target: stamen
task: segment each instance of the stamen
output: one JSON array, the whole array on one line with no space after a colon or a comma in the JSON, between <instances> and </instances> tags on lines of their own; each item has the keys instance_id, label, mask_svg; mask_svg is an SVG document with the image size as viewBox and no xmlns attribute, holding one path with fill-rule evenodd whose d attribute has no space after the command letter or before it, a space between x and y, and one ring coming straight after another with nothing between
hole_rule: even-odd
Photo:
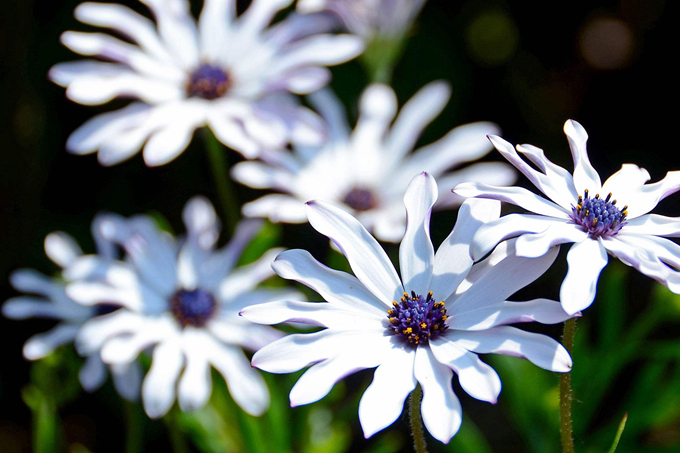
<instances>
[{"instance_id":1,"label":"stamen","mask_svg":"<svg viewBox=\"0 0 680 453\"><path fill-rule=\"evenodd\" d=\"M401 300L401 303L393 302L394 309L388 309L388 318L391 325L387 328L392 332L400 336L406 340L412 345L416 345L427 342L429 338L435 337L448 328L445 322L448 318L446 309L443 301L436 302L431 291L427 293L426 297L421 296L412 291L411 294L405 293Z\"/></svg>"},{"instance_id":2,"label":"stamen","mask_svg":"<svg viewBox=\"0 0 680 453\"><path fill-rule=\"evenodd\" d=\"M627 224L626 217L628 213L626 205L621 209L616 208L616 200L610 201L613 193L609 193L603 200L597 193L594 198L588 198L588 190L586 189L583 197L579 196L577 205L572 207L572 211L571 218L573 222L580 226L589 233L592 238L609 237L616 235L623 226Z\"/></svg>"},{"instance_id":3,"label":"stamen","mask_svg":"<svg viewBox=\"0 0 680 453\"><path fill-rule=\"evenodd\" d=\"M181 289L170 300L171 311L175 317L183 327L190 325L198 327L204 326L214 313L217 305L214 297L208 292L198 289L191 290Z\"/></svg>"},{"instance_id":4,"label":"stamen","mask_svg":"<svg viewBox=\"0 0 680 453\"><path fill-rule=\"evenodd\" d=\"M225 95L231 86L232 81L229 75L221 68L207 64L201 64L191 75L186 88L188 97L198 97L211 100L216 99Z\"/></svg>"},{"instance_id":5,"label":"stamen","mask_svg":"<svg viewBox=\"0 0 680 453\"><path fill-rule=\"evenodd\" d=\"M343 200L344 203L356 211L367 211L376 207L378 203L372 191L365 188L356 187L349 191Z\"/></svg>"}]
</instances>

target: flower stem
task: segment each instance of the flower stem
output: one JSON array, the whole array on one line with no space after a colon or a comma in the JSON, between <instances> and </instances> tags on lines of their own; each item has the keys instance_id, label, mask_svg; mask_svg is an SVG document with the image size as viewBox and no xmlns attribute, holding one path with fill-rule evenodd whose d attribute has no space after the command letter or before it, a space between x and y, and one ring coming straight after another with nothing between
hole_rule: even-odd
<instances>
[{"instance_id":1,"label":"flower stem","mask_svg":"<svg viewBox=\"0 0 680 453\"><path fill-rule=\"evenodd\" d=\"M411 393L409 403L409 410L411 429L414 442L414 448L416 453L427 453L425 439L423 431L420 408L422 395L422 391L420 386L416 386L415 390Z\"/></svg>"},{"instance_id":2,"label":"flower stem","mask_svg":"<svg viewBox=\"0 0 680 453\"><path fill-rule=\"evenodd\" d=\"M233 233L240 218L238 204L228 171L228 166L226 156L227 149L217 140L210 130L206 128L204 131L204 141L215 185L217 191L221 209L229 235Z\"/></svg>"},{"instance_id":3,"label":"flower stem","mask_svg":"<svg viewBox=\"0 0 680 453\"><path fill-rule=\"evenodd\" d=\"M562 453L574 453L574 447L571 414L572 388L571 390L571 373L561 373L559 386L560 390L560 425L562 449ZM565 322L564 327L563 344L567 351L571 354L573 348L576 323L576 318L571 318Z\"/></svg>"}]
</instances>

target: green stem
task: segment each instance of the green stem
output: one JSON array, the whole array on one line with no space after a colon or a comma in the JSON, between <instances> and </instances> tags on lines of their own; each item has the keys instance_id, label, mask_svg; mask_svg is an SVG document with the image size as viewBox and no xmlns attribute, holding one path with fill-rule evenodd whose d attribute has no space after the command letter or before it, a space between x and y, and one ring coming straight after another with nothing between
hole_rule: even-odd
<instances>
[{"instance_id":1,"label":"green stem","mask_svg":"<svg viewBox=\"0 0 680 453\"><path fill-rule=\"evenodd\" d=\"M420 409L422 394L421 386L416 386L415 390L411 393L409 403L409 410L411 429L414 442L414 448L416 453L427 453L425 439L424 435Z\"/></svg>"},{"instance_id":2,"label":"green stem","mask_svg":"<svg viewBox=\"0 0 680 453\"><path fill-rule=\"evenodd\" d=\"M561 373L559 386L560 390L560 425L562 449L562 453L574 453L574 447L571 414L572 388L571 390L571 373ZM567 351L571 354L573 348L576 323L576 318L571 318L565 322L563 340L563 344Z\"/></svg>"},{"instance_id":3,"label":"green stem","mask_svg":"<svg viewBox=\"0 0 680 453\"><path fill-rule=\"evenodd\" d=\"M139 404L126 401L123 401L125 411L126 425L126 442L125 453L142 453L143 449L143 425L144 421Z\"/></svg>"},{"instance_id":4,"label":"green stem","mask_svg":"<svg viewBox=\"0 0 680 453\"><path fill-rule=\"evenodd\" d=\"M239 204L234 191L228 171L228 167L225 147L218 141L209 129L204 129L204 140L214 181L218 195L221 209L229 235L233 233L240 218L240 214L238 208Z\"/></svg>"}]
</instances>

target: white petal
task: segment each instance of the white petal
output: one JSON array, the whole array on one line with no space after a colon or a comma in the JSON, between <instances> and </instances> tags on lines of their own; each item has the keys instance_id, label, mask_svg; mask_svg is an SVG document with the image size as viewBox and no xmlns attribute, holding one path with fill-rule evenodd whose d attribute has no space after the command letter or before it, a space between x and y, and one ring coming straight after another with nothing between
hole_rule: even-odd
<instances>
[{"instance_id":1,"label":"white petal","mask_svg":"<svg viewBox=\"0 0 680 453\"><path fill-rule=\"evenodd\" d=\"M512 302L508 301L500 303L487 305L477 308L471 304L454 305L449 311L451 320L448 326L457 330L482 330L501 325L528 322L539 322L543 324L554 324L563 322L570 318L569 314L565 313L559 302L547 299L535 299L527 302Z\"/></svg>"},{"instance_id":2,"label":"white petal","mask_svg":"<svg viewBox=\"0 0 680 453\"><path fill-rule=\"evenodd\" d=\"M633 185L628 187L629 192L626 196L630 199L625 202L629 204L628 208L629 218L633 219L647 213L656 207L659 202L668 196L677 192L680 188L680 171L671 171L661 180L655 183L644 185L633 191ZM619 194L612 194L617 196Z\"/></svg>"},{"instance_id":3,"label":"white petal","mask_svg":"<svg viewBox=\"0 0 680 453\"><path fill-rule=\"evenodd\" d=\"M376 338L376 333L367 334L360 331L336 332L327 329L315 333L307 334L297 334L289 335L266 346L256 352L252 359L252 365L264 371L277 374L294 372L312 364L335 356L344 351L347 342L353 342L364 338L368 340Z\"/></svg>"},{"instance_id":4,"label":"white petal","mask_svg":"<svg viewBox=\"0 0 680 453\"><path fill-rule=\"evenodd\" d=\"M35 335L28 339L23 348L23 355L28 360L37 360L45 357L51 354L58 347L71 342L75 337L80 326L67 324L60 324L45 333Z\"/></svg>"},{"instance_id":5,"label":"white petal","mask_svg":"<svg viewBox=\"0 0 680 453\"><path fill-rule=\"evenodd\" d=\"M205 120L204 112L200 109L187 107L180 117L174 119L152 134L143 149L143 155L146 165L152 167L163 165L168 163L177 157L189 144L196 129L204 124Z\"/></svg>"},{"instance_id":6,"label":"white petal","mask_svg":"<svg viewBox=\"0 0 680 453\"><path fill-rule=\"evenodd\" d=\"M564 309L568 314L572 315L590 306L596 296L596 286L600 273L607 263L608 259L606 250L598 240L587 239L572 246L567 255L568 271L560 289L560 300Z\"/></svg>"},{"instance_id":7,"label":"white petal","mask_svg":"<svg viewBox=\"0 0 680 453\"><path fill-rule=\"evenodd\" d=\"M459 346L479 354L493 353L525 358L538 366L547 370L558 372L570 372L572 365L572 361L570 355L560 343L545 335L523 331L514 327L506 326L502 326L482 331L471 332L448 330L444 335Z\"/></svg>"},{"instance_id":8,"label":"white petal","mask_svg":"<svg viewBox=\"0 0 680 453\"><path fill-rule=\"evenodd\" d=\"M501 382L499 377L493 368L481 361L477 355L451 341L447 337L441 336L430 341L430 348L436 360L442 364L446 365L455 371L464 390L470 395L477 399L495 404L501 391Z\"/></svg>"},{"instance_id":9,"label":"white petal","mask_svg":"<svg viewBox=\"0 0 680 453\"><path fill-rule=\"evenodd\" d=\"M395 270L385 252L378 243L353 216L327 203L319 201L307 202L307 214L311 225L318 231L333 240L347 258L353 271L358 278L370 291L384 302L389 303L399 298L403 288Z\"/></svg>"},{"instance_id":10,"label":"white petal","mask_svg":"<svg viewBox=\"0 0 680 453\"><path fill-rule=\"evenodd\" d=\"M145 51L160 60L168 61L172 59L158 37L153 22L128 8L118 4L105 4L86 2L77 6L74 12L75 17L81 22L99 27L112 29L136 42Z\"/></svg>"},{"instance_id":11,"label":"white petal","mask_svg":"<svg viewBox=\"0 0 680 453\"><path fill-rule=\"evenodd\" d=\"M456 194L465 197L490 198L514 204L534 213L554 218L569 219L569 212L558 205L523 188L517 187L504 187L494 186L482 183L469 182L460 184L453 189Z\"/></svg>"},{"instance_id":12,"label":"white petal","mask_svg":"<svg viewBox=\"0 0 680 453\"><path fill-rule=\"evenodd\" d=\"M400 170L410 176L415 172L426 171L434 175L441 174L445 170L466 162L477 160L491 151L492 147L486 137L489 134L499 133L498 126L488 122L477 122L456 127L441 139L431 144L421 148L409 156Z\"/></svg>"},{"instance_id":13,"label":"white petal","mask_svg":"<svg viewBox=\"0 0 680 453\"><path fill-rule=\"evenodd\" d=\"M233 166L230 173L233 179L252 188L261 189L272 189L285 191L291 187L294 183L290 173L265 163L253 161L241 162Z\"/></svg>"},{"instance_id":14,"label":"white petal","mask_svg":"<svg viewBox=\"0 0 680 453\"><path fill-rule=\"evenodd\" d=\"M155 419L159 418L167 413L173 405L175 398L175 388L177 380L184 363L182 351L176 342L169 341L162 343L155 347L152 359L151 367L143 382L142 389L142 399L145 411L150 418Z\"/></svg>"},{"instance_id":15,"label":"white petal","mask_svg":"<svg viewBox=\"0 0 680 453\"><path fill-rule=\"evenodd\" d=\"M388 305L379 300L369 291L363 285L357 278L347 273L331 269L318 262L307 251L298 249L285 251L278 256L271 265L275 272L283 278L300 282L320 294L322 298L332 304L354 310L359 310L377 316L384 316Z\"/></svg>"},{"instance_id":16,"label":"white petal","mask_svg":"<svg viewBox=\"0 0 680 453\"><path fill-rule=\"evenodd\" d=\"M236 118L231 118L215 112L209 114L208 121L211 129L215 135L215 137L225 145L240 153L245 157L251 159L257 157L260 151L260 145L251 137L246 134L242 125L238 122Z\"/></svg>"},{"instance_id":17,"label":"white petal","mask_svg":"<svg viewBox=\"0 0 680 453\"><path fill-rule=\"evenodd\" d=\"M270 194L262 197L252 202L246 203L242 208L243 214L248 217L262 217L267 218L274 223L304 223L306 219L305 205L303 201L288 195L278 194Z\"/></svg>"},{"instance_id":18,"label":"white petal","mask_svg":"<svg viewBox=\"0 0 680 453\"><path fill-rule=\"evenodd\" d=\"M178 403L183 412L190 412L199 409L205 405L209 398L212 390L212 386L211 369L209 359L208 350L206 343L203 339L205 333L196 331L195 329L185 329L183 336L183 343L184 355L186 362L186 366L179 382L178 391Z\"/></svg>"},{"instance_id":19,"label":"white petal","mask_svg":"<svg viewBox=\"0 0 680 453\"><path fill-rule=\"evenodd\" d=\"M434 260L434 251L430 236L430 222L431 210L437 199L437 185L433 178L427 173L422 173L413 178L404 197L407 215L407 228L399 250L399 259L403 283L406 291L414 291L418 294L422 295L427 293L432 275Z\"/></svg>"},{"instance_id":20,"label":"white petal","mask_svg":"<svg viewBox=\"0 0 680 453\"><path fill-rule=\"evenodd\" d=\"M87 392L93 392L101 387L104 383L107 377L107 372L106 367L100 358L98 354L94 354L87 357L79 371L79 380L83 388Z\"/></svg>"},{"instance_id":21,"label":"white petal","mask_svg":"<svg viewBox=\"0 0 680 453\"><path fill-rule=\"evenodd\" d=\"M44 244L45 252L50 259L62 268L66 268L78 257L82 255L82 251L73 237L63 232L52 232L46 236Z\"/></svg>"},{"instance_id":22,"label":"white petal","mask_svg":"<svg viewBox=\"0 0 680 453\"><path fill-rule=\"evenodd\" d=\"M92 59L83 59L81 60L65 62L56 64L50 68L48 75L49 79L58 85L63 87L67 87L75 80L85 75L91 75L99 77L114 76L130 72L129 67L116 63L108 63Z\"/></svg>"},{"instance_id":23,"label":"white petal","mask_svg":"<svg viewBox=\"0 0 680 453\"><path fill-rule=\"evenodd\" d=\"M324 67L301 67L293 70L281 77L271 89L278 88L286 89L292 93L301 95L315 92L329 84L332 77L330 70Z\"/></svg>"},{"instance_id":24,"label":"white petal","mask_svg":"<svg viewBox=\"0 0 680 453\"><path fill-rule=\"evenodd\" d=\"M572 223L561 222L551 224L547 229L541 232L524 234L519 237L516 242L516 252L518 256L533 258L541 256L548 252L551 247L567 243L575 242L577 243L585 240L588 236L588 232L581 229L581 227Z\"/></svg>"},{"instance_id":25,"label":"white petal","mask_svg":"<svg viewBox=\"0 0 680 453\"><path fill-rule=\"evenodd\" d=\"M223 50L222 46L226 43L229 38L231 24L236 15L236 4L234 0L206 0L203 4L203 8L200 15L198 24L199 32L200 46L203 58L205 58L209 61L216 61Z\"/></svg>"},{"instance_id":26,"label":"white petal","mask_svg":"<svg viewBox=\"0 0 680 453\"><path fill-rule=\"evenodd\" d=\"M11 285L17 290L23 292L47 296L48 298L58 297L60 293L63 293L63 287L56 284L56 280L54 280L33 269L18 269L11 273L10 278Z\"/></svg>"},{"instance_id":27,"label":"white petal","mask_svg":"<svg viewBox=\"0 0 680 453\"><path fill-rule=\"evenodd\" d=\"M247 307L241 311L242 316L252 322L269 325L287 322L296 322L342 330L367 329L383 330L385 327L383 323L387 315L378 316L355 310L349 310L324 302L300 302L287 300Z\"/></svg>"},{"instance_id":28,"label":"white petal","mask_svg":"<svg viewBox=\"0 0 680 453\"><path fill-rule=\"evenodd\" d=\"M290 401L292 407L313 403L326 396L335 384L345 377L363 369L377 367L383 360L387 345L386 341L380 344L372 343L362 344L357 342L352 344L353 348L347 348L346 353L325 360L312 366L301 376L292 389L290 395Z\"/></svg>"},{"instance_id":29,"label":"white petal","mask_svg":"<svg viewBox=\"0 0 680 453\"><path fill-rule=\"evenodd\" d=\"M248 8L239 18L239 32L241 33L254 35L264 30L270 23L278 12L292 3L292 0L272 0L264 1L258 0L251 3Z\"/></svg>"},{"instance_id":30,"label":"white petal","mask_svg":"<svg viewBox=\"0 0 680 453\"><path fill-rule=\"evenodd\" d=\"M284 333L276 329L266 326L256 325L237 315L232 316L223 316L218 319L215 319L206 325L207 330L218 340L223 343L240 347L253 352L258 350L278 339L283 337Z\"/></svg>"},{"instance_id":31,"label":"white petal","mask_svg":"<svg viewBox=\"0 0 680 453\"><path fill-rule=\"evenodd\" d=\"M513 184L517 179L517 173L512 166L502 162L479 162L453 171L449 173L445 173L436 178L438 182L439 190L439 195L436 209L442 209L459 206L466 199L452 192L453 188L462 183L471 181L485 183L500 186L505 186Z\"/></svg>"},{"instance_id":32,"label":"white petal","mask_svg":"<svg viewBox=\"0 0 680 453\"><path fill-rule=\"evenodd\" d=\"M415 387L416 381L414 374L414 364L416 351L397 346L387 352L381 365L375 371L373 380L362 396L359 405L359 418L365 437L369 438L374 434L392 424L402 412L405 399Z\"/></svg>"},{"instance_id":33,"label":"white petal","mask_svg":"<svg viewBox=\"0 0 680 453\"><path fill-rule=\"evenodd\" d=\"M142 372L140 364L137 362L133 362L128 364L115 364L110 366L110 369L114 386L120 395L128 401L135 402L139 400L141 391L142 379Z\"/></svg>"},{"instance_id":34,"label":"white petal","mask_svg":"<svg viewBox=\"0 0 680 453\"><path fill-rule=\"evenodd\" d=\"M238 267L222 280L218 291L220 300L231 301L238 298L241 295L252 290L260 283L274 275L271 264L275 258L283 249L279 248L274 248L265 252L262 256L252 263L247 265Z\"/></svg>"},{"instance_id":35,"label":"white petal","mask_svg":"<svg viewBox=\"0 0 680 453\"><path fill-rule=\"evenodd\" d=\"M197 237L199 245L203 248L209 248L213 246L217 240L220 225L214 208L212 204L207 198L200 196L195 196L188 201L183 210L182 216L188 235Z\"/></svg>"},{"instance_id":36,"label":"white petal","mask_svg":"<svg viewBox=\"0 0 680 453\"><path fill-rule=\"evenodd\" d=\"M321 34L302 39L289 46L286 52L281 54L278 59L269 70L272 74L286 72L293 68L303 66L329 66L343 63L356 57L363 51L364 47L363 41L359 38L351 35L331 35Z\"/></svg>"},{"instance_id":37,"label":"white petal","mask_svg":"<svg viewBox=\"0 0 680 453\"><path fill-rule=\"evenodd\" d=\"M462 312L471 309L477 309L500 303L506 300L513 294L539 278L552 264L558 255L558 248L554 248L540 258L525 258L517 256L515 252L514 241L510 240L500 244L488 258L474 266L468 276L472 283L467 289L465 284L458 287L458 292L446 301L450 311Z\"/></svg>"},{"instance_id":38,"label":"white petal","mask_svg":"<svg viewBox=\"0 0 680 453\"><path fill-rule=\"evenodd\" d=\"M470 255L470 244L474 235L480 226L487 222L497 219L500 213L500 203L495 200L471 199L465 201L459 209L455 226L447 238L442 243L435 254L434 268L430 288L437 300L445 300L453 293L468 273L474 263Z\"/></svg>"},{"instance_id":39,"label":"white petal","mask_svg":"<svg viewBox=\"0 0 680 453\"><path fill-rule=\"evenodd\" d=\"M450 98L451 90L449 84L443 81L435 81L424 86L403 106L395 121L386 144L387 155L385 157L394 161L398 161L411 151L422 132L441 112Z\"/></svg>"},{"instance_id":40,"label":"white petal","mask_svg":"<svg viewBox=\"0 0 680 453\"><path fill-rule=\"evenodd\" d=\"M650 235L670 237L680 237L680 217L670 217L654 214L647 214L628 221L625 227L624 234L646 235Z\"/></svg>"},{"instance_id":41,"label":"white petal","mask_svg":"<svg viewBox=\"0 0 680 453\"><path fill-rule=\"evenodd\" d=\"M100 105L108 102L116 98L135 98L150 104L159 104L181 99L184 93L181 87L174 83L161 80L157 80L129 71L122 71L118 74L99 76L101 75L88 74L75 78L69 85L66 92L67 97L73 101L85 105Z\"/></svg>"},{"instance_id":42,"label":"white petal","mask_svg":"<svg viewBox=\"0 0 680 453\"><path fill-rule=\"evenodd\" d=\"M8 318L18 320L22 319L39 318L65 319L69 319L71 313L65 310L61 307L52 303L48 302L44 299L33 297L20 296L7 300L2 307L2 315Z\"/></svg>"},{"instance_id":43,"label":"white petal","mask_svg":"<svg viewBox=\"0 0 680 453\"><path fill-rule=\"evenodd\" d=\"M126 310L119 310L106 315L95 317L84 324L78 333L75 343L77 351L82 355L87 356L98 352L98 351L107 339L114 336L124 334L129 334L138 330L144 321L143 317L135 313L130 312Z\"/></svg>"},{"instance_id":44,"label":"white petal","mask_svg":"<svg viewBox=\"0 0 680 453\"><path fill-rule=\"evenodd\" d=\"M131 362L137 358L146 348L158 343L162 344L166 342L165 340L172 338L177 335L177 328L174 322L170 321L168 313L168 317L156 320L149 319L132 335L112 338L105 342L101 350L101 357L104 362L108 364L113 364L117 363L126 364Z\"/></svg>"},{"instance_id":45,"label":"white petal","mask_svg":"<svg viewBox=\"0 0 680 453\"><path fill-rule=\"evenodd\" d=\"M423 390L423 397L420 409L422 414L423 422L429 433L436 439L444 443L448 443L458 430L462 422L462 410L458 399L452 390L452 372L450 368L438 362L429 347L419 347L416 352L415 369L415 375Z\"/></svg>"},{"instance_id":46,"label":"white petal","mask_svg":"<svg viewBox=\"0 0 680 453\"><path fill-rule=\"evenodd\" d=\"M497 136L489 136L490 140L495 147L507 160L519 170L540 190L552 200L566 210L571 210L571 204L575 204L578 196L573 181L573 176L565 169L553 163L545 157L543 150L531 145L518 145L517 150L508 142ZM536 166L538 170L523 160L517 152L520 152Z\"/></svg>"},{"instance_id":47,"label":"white petal","mask_svg":"<svg viewBox=\"0 0 680 453\"><path fill-rule=\"evenodd\" d=\"M485 256L498 244L504 240L516 237L526 233L540 233L557 224L561 225L566 223L565 220L536 215L524 214L509 214L498 219L489 221L479 227L473 239L470 250L471 255L474 260L480 260Z\"/></svg>"},{"instance_id":48,"label":"white petal","mask_svg":"<svg viewBox=\"0 0 680 453\"><path fill-rule=\"evenodd\" d=\"M235 402L246 412L254 416L262 415L269 406L270 396L266 385L260 373L252 368L248 359L241 350L232 346L214 344L210 351L210 360L225 379L230 393Z\"/></svg>"},{"instance_id":49,"label":"white petal","mask_svg":"<svg viewBox=\"0 0 680 453\"><path fill-rule=\"evenodd\" d=\"M601 194L603 197L610 193L612 194L612 198L616 200L619 206L629 205L629 210L628 214L630 218L635 218L642 212L637 209L633 209L633 214L631 217L630 207L635 206L635 199L637 194L650 179L648 171L633 164L623 164L620 170L615 173L606 180L601 190Z\"/></svg>"},{"instance_id":50,"label":"white petal","mask_svg":"<svg viewBox=\"0 0 680 453\"><path fill-rule=\"evenodd\" d=\"M198 33L195 20L191 15L188 1L184 0L140 0L152 10L156 19L159 34L170 54L174 56L185 69L191 69L199 65Z\"/></svg>"},{"instance_id":51,"label":"white petal","mask_svg":"<svg viewBox=\"0 0 680 453\"><path fill-rule=\"evenodd\" d=\"M347 117L344 106L334 93L330 88L326 88L313 93L308 96L308 100L317 112L321 115L328 125L331 136L333 141L347 142L350 132L350 128L347 121Z\"/></svg>"},{"instance_id":52,"label":"white petal","mask_svg":"<svg viewBox=\"0 0 680 453\"><path fill-rule=\"evenodd\" d=\"M586 188L592 193L600 193L601 181L598 173L592 166L589 160L586 145L588 136L582 125L573 120L568 120L564 126L564 131L568 139L574 163L574 185L578 194L583 194Z\"/></svg>"}]
</instances>

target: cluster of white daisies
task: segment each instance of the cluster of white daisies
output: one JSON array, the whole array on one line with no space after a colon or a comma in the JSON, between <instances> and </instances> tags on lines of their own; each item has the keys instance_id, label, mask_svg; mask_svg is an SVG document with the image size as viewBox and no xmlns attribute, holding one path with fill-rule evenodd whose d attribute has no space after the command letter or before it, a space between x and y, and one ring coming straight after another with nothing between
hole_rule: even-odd
<instances>
[{"instance_id":1,"label":"cluster of white daisies","mask_svg":"<svg viewBox=\"0 0 680 453\"><path fill-rule=\"evenodd\" d=\"M17 319L40 317L58 319L56 328L28 339L23 352L30 361L47 356L57 347L73 342L85 361L79 377L86 391L100 387L109 369L123 398L141 398L149 418L163 417L176 401L184 412L205 406L212 392L212 366L224 377L233 398L248 414L260 415L268 409L269 393L261 375L252 366L271 373L290 373L309 367L290 392L291 406L313 403L324 397L338 380L361 369L376 368L373 381L361 398L359 416L366 438L392 424L402 412L404 401L419 383L423 390L422 420L433 437L447 443L461 425L461 406L451 386L454 372L464 390L475 398L495 404L501 389L500 377L478 355L492 353L522 357L549 371L569 372L573 363L565 348L549 337L509 325L526 322L556 324L578 315L594 301L598 277L610 254L680 294L680 247L666 237L680 237L680 219L648 213L664 198L680 189L680 171L650 185L648 171L628 163L603 183L589 161L584 127L571 119L564 125L574 161L573 174L551 162L538 147L504 142L495 124L482 122L459 126L435 142L413 151L424 128L442 111L451 93L446 82L433 82L422 88L399 110L393 89L381 83L368 86L360 99L358 123L350 129L344 108L327 86L331 74L327 67L356 58L375 35L404 34L424 2L376 0L299 0L296 11L287 11L293 0L253 0L245 12L237 14L234 0L205 0L198 22L190 14L187 0L144 0L156 22L119 4L82 3L74 12L79 21L118 33L64 32L61 42L76 53L95 58L56 64L49 74L74 102L95 106L123 96L137 99L124 108L92 118L70 136L66 148L75 154L97 153L100 164L113 165L141 151L148 166L167 164L187 147L196 129L207 125L219 141L248 159L232 167L231 177L247 186L274 191L242 206L243 220L225 246L218 248L220 222L209 200L196 196L184 206L185 235L173 238L146 215L127 218L108 213L98 215L91 226L98 253L85 255L71 237L58 231L45 238L45 252L62 270L54 279L30 270L17 270L10 279L16 290L34 295L16 297L3 304L3 315ZM239 266L240 256L258 231L263 217L273 222L309 223L346 257L354 275L329 269L304 250L270 249L254 262ZM513 294L535 281L553 264L561 244L574 243L567 255L568 272L560 290L560 300L507 301ZM459 207L455 227L435 252L429 233L431 210ZM319 294L320 301L309 302L295 289L259 285L275 275L299 282ZM319 331L287 335L269 325L290 322L322 327ZM398 273L377 239L400 244ZM548 198L511 184L517 179L513 165ZM495 147L509 162L473 163ZM513 203L529 212L500 216L500 202ZM144 372L137 358L150 353L151 368ZM351 34L332 33L342 23ZM311 108L302 105L297 95L306 95ZM282 10L289 12L282 20L274 21Z\"/></svg>"}]
</instances>

